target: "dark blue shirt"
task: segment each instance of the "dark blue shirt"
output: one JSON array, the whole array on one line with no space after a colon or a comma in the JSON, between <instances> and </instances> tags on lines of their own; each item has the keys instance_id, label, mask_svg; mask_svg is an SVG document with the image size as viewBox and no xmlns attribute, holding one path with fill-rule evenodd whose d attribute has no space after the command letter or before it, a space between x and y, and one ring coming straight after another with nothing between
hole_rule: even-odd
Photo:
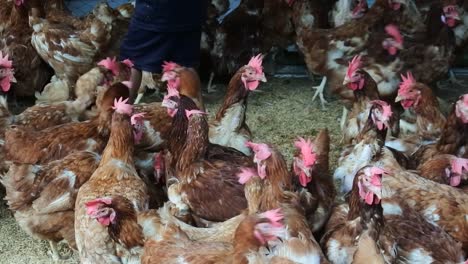
<instances>
[{"instance_id":1,"label":"dark blue shirt","mask_svg":"<svg viewBox=\"0 0 468 264\"><path fill-rule=\"evenodd\" d=\"M201 27L205 20L207 7L206 0L136 0L136 5L132 23L134 25L144 29L159 32L173 32L188 31L201 30Z\"/></svg>"}]
</instances>

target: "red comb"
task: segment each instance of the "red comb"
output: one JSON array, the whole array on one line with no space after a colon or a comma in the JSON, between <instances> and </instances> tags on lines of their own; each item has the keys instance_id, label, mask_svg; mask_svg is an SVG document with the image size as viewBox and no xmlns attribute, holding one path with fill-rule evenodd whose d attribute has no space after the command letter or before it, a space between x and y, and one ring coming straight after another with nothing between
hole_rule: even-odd
<instances>
[{"instance_id":1,"label":"red comb","mask_svg":"<svg viewBox=\"0 0 468 264\"><path fill-rule=\"evenodd\" d=\"M126 114L130 116L132 114L133 108L131 104L127 104L128 98L124 100L121 96L119 99L114 99L114 106L111 108L114 109L117 113L122 114Z\"/></svg>"},{"instance_id":2,"label":"red comb","mask_svg":"<svg viewBox=\"0 0 468 264\"><path fill-rule=\"evenodd\" d=\"M238 173L237 176L240 179L238 180L240 184L244 184L249 181L252 177L258 176L255 170L251 168L241 168L241 172Z\"/></svg>"},{"instance_id":3,"label":"red comb","mask_svg":"<svg viewBox=\"0 0 468 264\"><path fill-rule=\"evenodd\" d=\"M92 200L85 203L85 206L94 205L99 203L103 203L109 205L112 203L112 199L110 198L98 198L93 200Z\"/></svg>"},{"instance_id":4,"label":"red comb","mask_svg":"<svg viewBox=\"0 0 468 264\"><path fill-rule=\"evenodd\" d=\"M270 157L271 155L271 151L267 144L261 143L255 143L248 141L247 143L246 141L246 146L250 147L255 153L255 155L258 159L263 160L264 160Z\"/></svg>"},{"instance_id":5,"label":"red comb","mask_svg":"<svg viewBox=\"0 0 468 264\"><path fill-rule=\"evenodd\" d=\"M279 207L278 209L270 210L260 214L260 217L269 219L272 225L276 227L277 227L284 225L280 222L284 217L285 216L281 213L281 209Z\"/></svg>"},{"instance_id":6,"label":"red comb","mask_svg":"<svg viewBox=\"0 0 468 264\"><path fill-rule=\"evenodd\" d=\"M262 73L263 71L262 62L263 58L262 54L258 54L258 55L251 58L248 64L248 66L249 66L255 69L257 73Z\"/></svg>"},{"instance_id":7,"label":"red comb","mask_svg":"<svg viewBox=\"0 0 468 264\"><path fill-rule=\"evenodd\" d=\"M130 59L126 59L121 62L127 66L127 67L132 68L133 68L134 64Z\"/></svg>"},{"instance_id":8,"label":"red comb","mask_svg":"<svg viewBox=\"0 0 468 264\"><path fill-rule=\"evenodd\" d=\"M300 137L296 140L294 144L301 152L303 160L305 166L311 166L315 164L316 160L316 154L313 149L313 145L310 139L305 140L304 138Z\"/></svg>"},{"instance_id":9,"label":"red comb","mask_svg":"<svg viewBox=\"0 0 468 264\"><path fill-rule=\"evenodd\" d=\"M142 123L143 119L143 118L145 115L145 113L143 112L135 114L134 113L131 117L131 124L134 125L139 124L137 123Z\"/></svg>"},{"instance_id":10,"label":"red comb","mask_svg":"<svg viewBox=\"0 0 468 264\"><path fill-rule=\"evenodd\" d=\"M374 100L369 103L374 104L376 104L381 106L382 108L382 116L388 118L390 118L391 117L393 113L392 112L391 107L387 102L380 100Z\"/></svg>"},{"instance_id":11,"label":"red comb","mask_svg":"<svg viewBox=\"0 0 468 264\"><path fill-rule=\"evenodd\" d=\"M116 58L114 57L112 58L108 57L105 59L100 61L100 62L96 65L101 66L111 71L114 76L115 74L115 76L119 74L119 70L118 65L116 61Z\"/></svg>"},{"instance_id":12,"label":"red comb","mask_svg":"<svg viewBox=\"0 0 468 264\"><path fill-rule=\"evenodd\" d=\"M7 54L6 53L4 57L3 58L3 54L1 50L0 53L0 67L7 68L12 68L12 62L13 61L9 60L9 55Z\"/></svg>"},{"instance_id":13,"label":"red comb","mask_svg":"<svg viewBox=\"0 0 468 264\"><path fill-rule=\"evenodd\" d=\"M386 174L386 171L384 169L377 167L372 167L370 170L370 171L373 175L377 175Z\"/></svg>"},{"instance_id":14,"label":"red comb","mask_svg":"<svg viewBox=\"0 0 468 264\"><path fill-rule=\"evenodd\" d=\"M404 94L410 90L410 89L416 82L411 72L409 70L407 73L407 76L405 76L402 74L401 73L402 82L401 82L399 87L398 94Z\"/></svg>"},{"instance_id":15,"label":"red comb","mask_svg":"<svg viewBox=\"0 0 468 264\"><path fill-rule=\"evenodd\" d=\"M181 67L176 63L174 62L170 62L164 61L162 66L163 70L163 74L164 73L168 71L171 71L177 68L177 67Z\"/></svg>"},{"instance_id":16,"label":"red comb","mask_svg":"<svg viewBox=\"0 0 468 264\"><path fill-rule=\"evenodd\" d=\"M462 174L463 170L468 171L468 159L460 158L453 158L451 162L452 171L458 174Z\"/></svg>"},{"instance_id":17,"label":"red comb","mask_svg":"<svg viewBox=\"0 0 468 264\"><path fill-rule=\"evenodd\" d=\"M386 33L395 39L395 41L401 44L403 43L403 38L397 26L392 24L390 24L385 27L385 31L388 32Z\"/></svg>"},{"instance_id":18,"label":"red comb","mask_svg":"<svg viewBox=\"0 0 468 264\"><path fill-rule=\"evenodd\" d=\"M346 75L349 77L347 78L352 78L353 74L361 67L361 55L356 55L349 63Z\"/></svg>"},{"instance_id":19,"label":"red comb","mask_svg":"<svg viewBox=\"0 0 468 264\"><path fill-rule=\"evenodd\" d=\"M468 94L466 94L462 96L463 102L465 105L468 105Z\"/></svg>"},{"instance_id":20,"label":"red comb","mask_svg":"<svg viewBox=\"0 0 468 264\"><path fill-rule=\"evenodd\" d=\"M112 199L110 198L98 198L93 200L92 200L85 203L85 205L87 212L88 216L90 214L96 209L97 205L101 204L105 204L109 205L112 203Z\"/></svg>"}]
</instances>

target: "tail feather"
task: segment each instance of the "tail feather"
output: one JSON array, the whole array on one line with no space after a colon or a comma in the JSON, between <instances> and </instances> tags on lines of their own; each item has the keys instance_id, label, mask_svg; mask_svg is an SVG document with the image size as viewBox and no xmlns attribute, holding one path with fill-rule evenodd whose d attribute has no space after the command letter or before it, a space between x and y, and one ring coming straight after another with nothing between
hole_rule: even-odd
<instances>
[{"instance_id":1,"label":"tail feather","mask_svg":"<svg viewBox=\"0 0 468 264\"><path fill-rule=\"evenodd\" d=\"M309 240L301 233L299 233L298 237L289 238L278 245L270 252L269 252L271 257L277 257L282 258L284 262L278 262L281 263L285 263L287 259L292 263L296 263L319 264L321 261L321 255L319 251L318 245L317 245Z\"/></svg>"},{"instance_id":2,"label":"tail feather","mask_svg":"<svg viewBox=\"0 0 468 264\"><path fill-rule=\"evenodd\" d=\"M148 240L160 241L166 239L170 237L176 237L179 239L189 239L186 235L178 226L178 225L171 221L173 217L172 215L169 203L166 203L165 205L157 210L151 210L144 212L138 214L138 222L142 229L144 237Z\"/></svg>"},{"instance_id":3,"label":"tail feather","mask_svg":"<svg viewBox=\"0 0 468 264\"><path fill-rule=\"evenodd\" d=\"M328 129L324 128L326 129L322 129L316 137L314 141L314 149L317 155L317 161L318 169L321 173L322 174L328 174L329 170L329 162L330 142L330 138Z\"/></svg>"},{"instance_id":4,"label":"tail feather","mask_svg":"<svg viewBox=\"0 0 468 264\"><path fill-rule=\"evenodd\" d=\"M6 190L6 195L5 199L10 209L10 210L17 211L22 209L30 205L37 195L34 193L35 187L34 187L37 183L37 176L40 170L41 170L41 166L37 165L28 165L24 164L20 165L12 164L9 170L6 174L2 175L0 181L4 186Z\"/></svg>"},{"instance_id":5,"label":"tail feather","mask_svg":"<svg viewBox=\"0 0 468 264\"><path fill-rule=\"evenodd\" d=\"M315 152L319 155L328 155L328 154L330 150L330 139L329 132L327 128L325 128L321 130L316 137L314 143L315 148Z\"/></svg>"},{"instance_id":6,"label":"tail feather","mask_svg":"<svg viewBox=\"0 0 468 264\"><path fill-rule=\"evenodd\" d=\"M61 102L68 100L70 93L70 85L68 81L59 79L55 76L53 76L50 83L45 86L43 91L35 93L36 100L36 104L41 103L46 103L50 104L54 103Z\"/></svg>"}]
</instances>

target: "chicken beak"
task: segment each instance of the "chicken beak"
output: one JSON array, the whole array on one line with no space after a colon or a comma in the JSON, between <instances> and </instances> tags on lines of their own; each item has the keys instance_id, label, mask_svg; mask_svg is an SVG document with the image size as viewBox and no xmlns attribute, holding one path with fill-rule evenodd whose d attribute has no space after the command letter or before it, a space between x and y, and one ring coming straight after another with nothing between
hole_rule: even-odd
<instances>
[{"instance_id":1,"label":"chicken beak","mask_svg":"<svg viewBox=\"0 0 468 264\"><path fill-rule=\"evenodd\" d=\"M261 75L259 80L262 82L267 82L267 81L266 77L264 73L261 74L263 75Z\"/></svg>"},{"instance_id":2,"label":"chicken beak","mask_svg":"<svg viewBox=\"0 0 468 264\"><path fill-rule=\"evenodd\" d=\"M164 73L161 78L161 81L164 82L169 80L170 79L168 74Z\"/></svg>"},{"instance_id":3,"label":"chicken beak","mask_svg":"<svg viewBox=\"0 0 468 264\"><path fill-rule=\"evenodd\" d=\"M395 98L395 102L399 102L403 100L404 98L402 96L399 95Z\"/></svg>"},{"instance_id":4,"label":"chicken beak","mask_svg":"<svg viewBox=\"0 0 468 264\"><path fill-rule=\"evenodd\" d=\"M345 78L343 82L343 85L348 85L350 82L351 81L347 78Z\"/></svg>"}]
</instances>

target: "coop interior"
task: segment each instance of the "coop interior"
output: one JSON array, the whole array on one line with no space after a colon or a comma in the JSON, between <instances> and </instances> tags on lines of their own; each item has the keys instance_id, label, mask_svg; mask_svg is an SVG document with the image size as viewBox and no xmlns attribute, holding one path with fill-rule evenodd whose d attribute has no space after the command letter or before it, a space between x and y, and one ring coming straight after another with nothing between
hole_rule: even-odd
<instances>
[{"instance_id":1,"label":"coop interior","mask_svg":"<svg viewBox=\"0 0 468 264\"><path fill-rule=\"evenodd\" d=\"M23 263L192 263L467 263L468 251L468 0L207 0L206 20L201 29L200 60L194 71L185 67L177 68L187 74L196 74L194 89L176 69L168 70L177 77L144 71L136 102L132 105L113 97L111 88L130 97L132 66L115 59L132 18L136 1L120 0L0 0L0 174L0 263L10 264ZM115 19L109 32L95 37L91 28L102 3L107 3ZM104 153L121 153L106 151L111 146L125 153L128 149L111 137L126 129L131 140L129 164L114 157L105 163ZM121 194L134 193L132 184L123 183L129 170L142 178L149 197L146 201ZM44 6L49 17L39 20L29 11L10 14L11 6L17 10L29 4ZM104 175L116 173L114 185L91 186L97 171ZM246 67L261 75L252 89L244 74ZM86 201L86 191L99 193L101 198ZM179 0L143 0L145 4ZM184 134L175 126L184 119ZM100 51L99 55L84 55L94 49ZM107 121L88 129L89 123ZM241 254L236 251L244 246L249 249ZM244 206L238 213L240 195ZM239 227L254 225L248 232ZM96 48L106 38L105 48ZM241 91L229 90L236 84Z\"/></svg>"}]
</instances>

